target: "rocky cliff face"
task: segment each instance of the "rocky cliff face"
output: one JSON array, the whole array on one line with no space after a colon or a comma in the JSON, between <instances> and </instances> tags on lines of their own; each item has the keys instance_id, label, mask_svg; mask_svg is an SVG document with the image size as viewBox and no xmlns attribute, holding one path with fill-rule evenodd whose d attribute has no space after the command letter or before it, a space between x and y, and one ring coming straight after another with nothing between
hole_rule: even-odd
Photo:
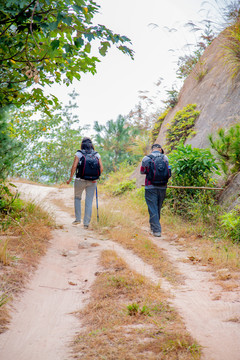
<instances>
[{"instance_id":1,"label":"rocky cliff face","mask_svg":"<svg viewBox=\"0 0 240 360\"><path fill-rule=\"evenodd\" d=\"M186 141L186 143L198 148L205 148L210 146L208 138L209 134L215 134L219 128L227 128L240 121L240 75L232 81L231 75L224 60L223 49L223 36L221 33L205 51L199 62L185 81L179 95L178 103L167 115L162 125L156 142L161 144L163 148L166 143L166 131L170 123L177 111L181 110L189 104L197 104L196 110L200 110L200 115L197 120L194 128L196 135ZM239 179L240 175L239 173L221 196L220 200L229 206L233 205L240 204L240 183ZM139 168L135 172L138 186L143 185L143 176L137 175ZM204 73L205 75L201 78Z\"/></svg>"},{"instance_id":2,"label":"rocky cliff face","mask_svg":"<svg viewBox=\"0 0 240 360\"><path fill-rule=\"evenodd\" d=\"M177 111L182 109L189 104L197 104L197 109L201 112L195 124L196 135L185 142L195 147L202 148L209 147L208 134L214 134L220 128L227 128L233 124L240 121L240 76L236 79L232 80L230 74L224 61L222 36L220 36L206 49L199 62L184 83L179 95L179 99L177 104L167 115L163 123L158 137L156 141L163 146L166 142L165 135L168 125L173 118ZM202 72L207 72L200 81L198 78Z\"/></svg>"}]
</instances>

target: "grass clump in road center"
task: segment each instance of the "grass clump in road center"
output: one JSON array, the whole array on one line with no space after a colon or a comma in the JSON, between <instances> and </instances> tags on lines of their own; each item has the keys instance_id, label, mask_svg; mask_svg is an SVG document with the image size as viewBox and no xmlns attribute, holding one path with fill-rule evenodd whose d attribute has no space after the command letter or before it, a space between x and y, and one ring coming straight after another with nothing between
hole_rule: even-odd
<instances>
[{"instance_id":1,"label":"grass clump in road center","mask_svg":"<svg viewBox=\"0 0 240 360\"><path fill-rule=\"evenodd\" d=\"M116 253L112 251L103 251L101 263L103 270L98 276L92 288L91 300L87 307L78 314L82 322L83 330L76 338L74 343L75 359L96 359L96 353L99 359L124 360L146 359L153 360L162 358L170 360L175 359L200 359L200 348L187 332L178 314L169 305L164 294L159 285L152 284L142 276L130 270L122 259L118 258Z\"/></svg>"},{"instance_id":2,"label":"grass clump in road center","mask_svg":"<svg viewBox=\"0 0 240 360\"><path fill-rule=\"evenodd\" d=\"M142 215L135 207L133 210L133 206L127 198L114 198L105 199L105 201L101 208L99 218L99 222L96 221L95 210L92 219L92 227L96 230L122 245L129 250L131 250L147 263L153 266L156 271L163 277L167 278L170 282L175 283L180 281L180 277L175 268L168 259L161 249L151 240L150 235L144 230L147 225L147 218L144 220Z\"/></svg>"}]
</instances>

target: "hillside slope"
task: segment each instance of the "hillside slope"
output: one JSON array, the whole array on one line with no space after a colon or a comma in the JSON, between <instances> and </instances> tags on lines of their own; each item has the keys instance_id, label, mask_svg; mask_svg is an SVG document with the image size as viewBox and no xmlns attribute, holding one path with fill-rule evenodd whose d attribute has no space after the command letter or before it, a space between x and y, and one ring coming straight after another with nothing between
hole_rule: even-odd
<instances>
[{"instance_id":1,"label":"hillside slope","mask_svg":"<svg viewBox=\"0 0 240 360\"><path fill-rule=\"evenodd\" d=\"M186 144L190 144L194 147L199 148L205 148L210 146L208 136L211 134L216 134L217 130L221 128L227 128L236 123L240 123L240 74L233 81L225 60L223 50L223 34L220 34L205 51L200 60L185 81L179 95L178 103L174 108L170 110L163 122L158 136L156 142L161 144L164 148L166 144L166 132L175 114L189 104L197 104L196 109L200 111L200 115L196 121L194 129L196 133L192 138L187 139ZM220 197L220 202L224 203L231 208L240 203L240 174L237 174ZM137 185L141 186L144 181L143 176L139 176L139 166L132 176L137 178ZM199 78L201 73L205 74L200 81Z\"/></svg>"},{"instance_id":2,"label":"hillside slope","mask_svg":"<svg viewBox=\"0 0 240 360\"><path fill-rule=\"evenodd\" d=\"M158 137L156 142L164 146L166 142L165 136L168 125L176 113L188 104L197 104L197 109L201 112L195 124L196 135L186 142L195 147L204 148L209 146L208 134L214 134L220 128L226 128L235 123L240 121L240 76L232 82L230 74L224 61L222 35L218 36L211 45L206 49L199 62L185 81L179 95L179 99L177 104L167 115L163 123ZM206 75L199 81L197 78L202 71L206 71Z\"/></svg>"}]
</instances>

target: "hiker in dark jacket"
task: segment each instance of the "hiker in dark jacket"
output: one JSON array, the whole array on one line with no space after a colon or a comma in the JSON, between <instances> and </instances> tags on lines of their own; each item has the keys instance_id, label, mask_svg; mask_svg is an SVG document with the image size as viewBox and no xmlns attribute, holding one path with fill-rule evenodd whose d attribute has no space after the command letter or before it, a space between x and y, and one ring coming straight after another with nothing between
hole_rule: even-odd
<instances>
[{"instance_id":1,"label":"hiker in dark jacket","mask_svg":"<svg viewBox=\"0 0 240 360\"><path fill-rule=\"evenodd\" d=\"M96 190L97 184L97 180L87 180L83 178L77 173L74 183L74 197L75 217L75 221L71 224L76 225L81 224L81 204L82 194L84 190L86 194L85 199L85 210L83 222L84 228L88 228L91 219L92 211L92 205L94 194ZM70 177L66 184L70 183L77 169L79 162L86 153L94 153L94 155L99 161L100 170L100 174L102 173L103 167L100 155L94 151L94 147L90 138L86 137L82 139L81 148L83 152L79 151L76 152L71 171Z\"/></svg>"},{"instance_id":2,"label":"hiker in dark jacket","mask_svg":"<svg viewBox=\"0 0 240 360\"><path fill-rule=\"evenodd\" d=\"M145 185L145 199L148 207L150 228L153 236L160 237L161 235L161 231L160 216L162 205L166 195L167 181L159 185L153 184L154 181L148 179L148 175L150 170L151 156L154 160L157 156L161 156L166 164L166 168L168 172L168 177L172 176L171 175L171 171L168 160L167 156L162 154L165 152L159 144L152 144L152 153L149 155L143 158L140 170L140 174L146 174Z\"/></svg>"}]
</instances>

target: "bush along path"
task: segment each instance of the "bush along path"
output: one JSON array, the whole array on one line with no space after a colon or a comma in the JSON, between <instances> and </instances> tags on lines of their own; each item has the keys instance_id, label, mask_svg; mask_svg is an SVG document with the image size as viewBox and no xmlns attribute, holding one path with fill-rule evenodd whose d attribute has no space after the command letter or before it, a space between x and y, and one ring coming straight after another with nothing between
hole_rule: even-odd
<instances>
[{"instance_id":1,"label":"bush along path","mask_svg":"<svg viewBox=\"0 0 240 360\"><path fill-rule=\"evenodd\" d=\"M120 219L122 215L111 200L111 218L118 217L111 229L107 223L107 210L104 210L104 203L100 202L100 225L92 224L90 229L86 230L80 226L76 227L71 226L72 219L73 190L69 188L47 188L41 200L56 216L56 221L61 227L53 231L49 248L27 285L21 297L13 302L12 319L8 330L0 335L1 360L56 359L62 360L74 358L81 359L157 359L161 358L178 359L238 360L240 351L240 315L239 288L235 287L234 291L225 291L213 281L214 277L195 261L191 261L178 235L171 236L166 233L161 239L154 240L143 226L130 232L131 222L127 213L123 216L129 220L125 229ZM20 192L37 200L42 193L42 186L18 184ZM91 229L98 228L98 234ZM138 244L143 244L144 252ZM129 241L126 234L131 235Z\"/></svg>"}]
</instances>

